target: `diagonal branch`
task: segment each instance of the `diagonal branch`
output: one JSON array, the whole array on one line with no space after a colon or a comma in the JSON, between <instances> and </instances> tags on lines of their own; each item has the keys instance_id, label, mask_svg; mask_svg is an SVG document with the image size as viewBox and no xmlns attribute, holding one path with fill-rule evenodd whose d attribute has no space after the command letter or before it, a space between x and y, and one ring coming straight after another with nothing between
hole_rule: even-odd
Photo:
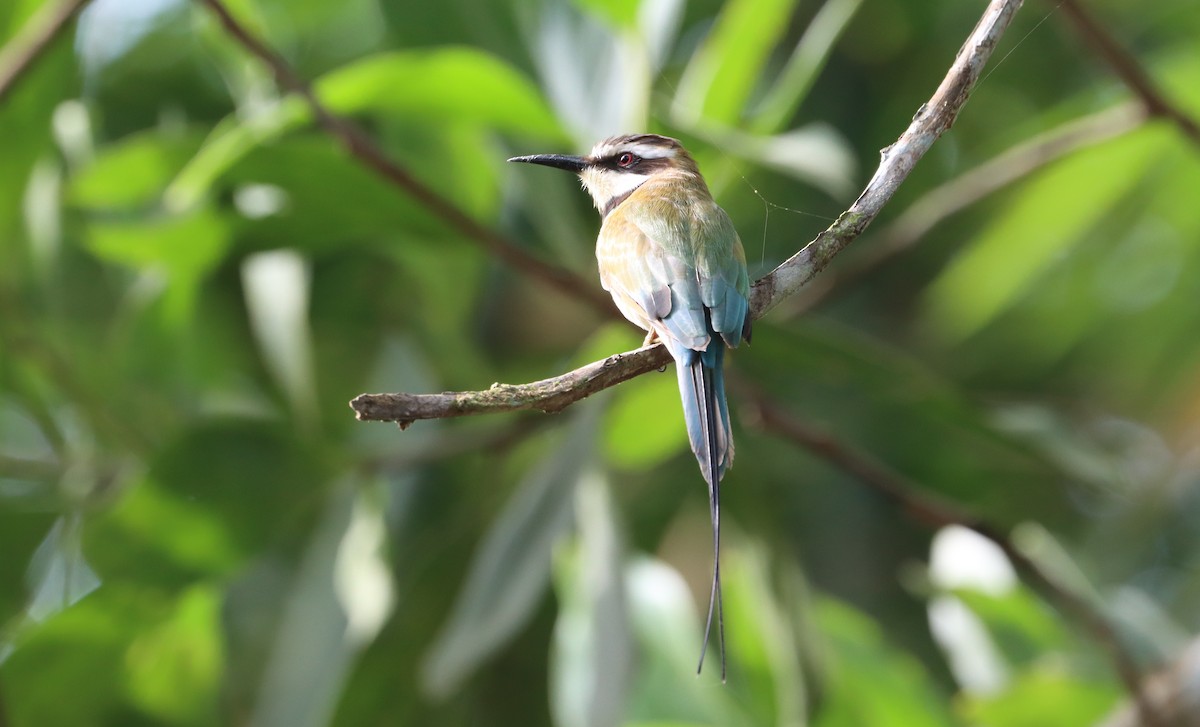
<instances>
[{"instance_id":1,"label":"diagonal branch","mask_svg":"<svg viewBox=\"0 0 1200 727\"><path fill-rule=\"evenodd\" d=\"M1023 0L992 0L958 53L947 74L928 102L923 103L898 141L881 151L881 164L856 201L824 232L769 274L755 282L751 294L751 316L758 318L797 292L867 228L932 144L953 124L992 53ZM617 355L554 378L530 384L497 386L487 391L423 395L405 394L362 394L349 403L360 420L394 421L406 424L414 420L537 408L553 412L607 387L665 365L670 360L660 345ZM200 0L210 4L217 0Z\"/></svg>"},{"instance_id":2,"label":"diagonal branch","mask_svg":"<svg viewBox=\"0 0 1200 727\"><path fill-rule=\"evenodd\" d=\"M1193 638L1166 667L1143 679L1143 690L1159 715L1171 725L1200 725L1200 638ZM1138 703L1121 705L1095 727L1146 727L1147 723L1143 718Z\"/></svg>"},{"instance_id":3,"label":"diagonal branch","mask_svg":"<svg viewBox=\"0 0 1200 727\"><path fill-rule=\"evenodd\" d=\"M1087 44L1108 63L1114 72L1142 102L1150 116L1170 120L1193 142L1200 146L1200 124L1168 100L1135 58L1122 47L1094 17L1076 0L1056 0L1057 4L1075 26Z\"/></svg>"},{"instance_id":4,"label":"diagonal branch","mask_svg":"<svg viewBox=\"0 0 1200 727\"><path fill-rule=\"evenodd\" d=\"M548 413L555 413L588 396L644 373L665 366L671 362L671 357L663 346L655 344L588 364L565 374L539 381L518 385L496 383L484 391L419 394L397 393L360 395L349 403L360 421L396 421L403 429L416 420L536 409Z\"/></svg>"},{"instance_id":5,"label":"diagonal branch","mask_svg":"<svg viewBox=\"0 0 1200 727\"><path fill-rule=\"evenodd\" d=\"M42 6L14 38L0 50L0 102L67 26L73 18L90 0L63 0L59 2Z\"/></svg>"},{"instance_id":6,"label":"diagonal branch","mask_svg":"<svg viewBox=\"0 0 1200 727\"><path fill-rule=\"evenodd\" d=\"M1136 661L1105 614L1087 599L1056 579L1034 559L1021 550L1004 531L983 519L952 504L923 492L917 485L866 455L842 444L829 435L786 413L744 382L738 382L743 394L742 399L750 409L751 416L742 419L757 422L760 428L790 441L869 486L900 507L907 517L934 528L957 525L970 529L994 542L1034 587L1058 604L1065 616L1076 621L1089 632L1109 655L1117 674L1134 700L1143 725L1150 727L1166 727L1143 688L1142 675Z\"/></svg>"},{"instance_id":7,"label":"diagonal branch","mask_svg":"<svg viewBox=\"0 0 1200 727\"><path fill-rule=\"evenodd\" d=\"M277 82L281 87L298 95L307 103L320 126L362 164L418 202L451 227L508 265L554 288L569 297L584 302L606 318L615 315L614 307L608 297L575 273L543 261L504 236L478 222L422 182L406 169L389 158L360 127L326 108L316 96L309 84L293 71L282 57L253 35L235 19L221 0L196 0L211 10L229 35L270 68Z\"/></svg>"}]
</instances>

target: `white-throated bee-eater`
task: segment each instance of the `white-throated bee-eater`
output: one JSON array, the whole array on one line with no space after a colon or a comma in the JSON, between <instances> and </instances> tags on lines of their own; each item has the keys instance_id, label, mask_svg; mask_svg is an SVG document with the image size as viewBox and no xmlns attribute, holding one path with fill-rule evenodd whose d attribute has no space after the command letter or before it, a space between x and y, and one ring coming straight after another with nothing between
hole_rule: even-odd
<instances>
[{"instance_id":1,"label":"white-throated bee-eater","mask_svg":"<svg viewBox=\"0 0 1200 727\"><path fill-rule=\"evenodd\" d=\"M735 453L722 371L725 348L750 339L749 282L743 246L727 214L715 202L694 160L677 140L651 133L613 137L600 142L584 157L553 154L514 157L508 161L545 165L577 173L603 218L596 248L601 283L626 318L648 332L647 341L661 340L675 360L689 441L708 485L714 549L713 572L705 634L698 671L702 667L715 608L718 624L722 679L726 678L719 562L720 538L719 484Z\"/></svg>"}]
</instances>

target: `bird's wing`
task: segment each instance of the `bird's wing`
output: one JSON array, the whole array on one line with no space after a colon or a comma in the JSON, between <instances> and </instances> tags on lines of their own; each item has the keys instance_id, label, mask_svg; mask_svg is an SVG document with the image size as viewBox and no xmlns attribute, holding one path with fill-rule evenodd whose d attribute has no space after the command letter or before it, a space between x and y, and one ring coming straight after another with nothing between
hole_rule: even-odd
<instances>
[{"instance_id":1,"label":"bird's wing","mask_svg":"<svg viewBox=\"0 0 1200 727\"><path fill-rule=\"evenodd\" d=\"M706 337L714 331L730 346L735 346L748 336L748 308L749 284L744 252L741 242L727 214L710 199L701 199L686 205L658 205L641 204L631 208L626 218L647 241L645 263L651 287L668 285L671 295L671 309L663 321L682 340L699 333Z\"/></svg>"},{"instance_id":2,"label":"bird's wing","mask_svg":"<svg viewBox=\"0 0 1200 727\"><path fill-rule=\"evenodd\" d=\"M704 350L710 339L699 279L694 266L681 251L660 243L644 231L631 216L615 214L605 221L597 251L602 283L614 296L625 315L642 327L655 330L675 355L686 350ZM641 310L631 313L622 303L622 298L634 303ZM645 313L641 321L636 319L639 313Z\"/></svg>"}]
</instances>

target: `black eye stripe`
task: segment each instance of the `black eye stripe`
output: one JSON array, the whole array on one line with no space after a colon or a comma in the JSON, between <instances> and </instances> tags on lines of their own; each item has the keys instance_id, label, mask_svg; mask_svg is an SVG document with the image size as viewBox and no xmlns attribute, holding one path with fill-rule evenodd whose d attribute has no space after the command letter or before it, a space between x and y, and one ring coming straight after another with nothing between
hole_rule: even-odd
<instances>
[{"instance_id":1,"label":"black eye stripe","mask_svg":"<svg viewBox=\"0 0 1200 727\"><path fill-rule=\"evenodd\" d=\"M634 155L634 161L629 165L622 167L619 162L620 158L625 154L631 152L618 152L600 159L598 163L601 167L621 172L636 171L641 174L670 167L670 159L666 157L658 158L645 158Z\"/></svg>"}]
</instances>

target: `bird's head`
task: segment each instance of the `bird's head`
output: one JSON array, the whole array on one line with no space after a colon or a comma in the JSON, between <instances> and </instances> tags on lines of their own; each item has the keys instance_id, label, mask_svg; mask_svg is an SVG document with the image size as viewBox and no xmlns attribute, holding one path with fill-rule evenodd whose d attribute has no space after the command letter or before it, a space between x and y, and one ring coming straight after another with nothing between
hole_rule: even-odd
<instances>
[{"instance_id":1,"label":"bird's head","mask_svg":"<svg viewBox=\"0 0 1200 727\"><path fill-rule=\"evenodd\" d=\"M653 178L674 178L681 183L704 183L695 162L677 139L653 134L638 134L612 137L596 144L589 155L583 157L553 154L522 156L511 158L507 161L538 164L576 172L602 215L606 216L640 186Z\"/></svg>"}]
</instances>

